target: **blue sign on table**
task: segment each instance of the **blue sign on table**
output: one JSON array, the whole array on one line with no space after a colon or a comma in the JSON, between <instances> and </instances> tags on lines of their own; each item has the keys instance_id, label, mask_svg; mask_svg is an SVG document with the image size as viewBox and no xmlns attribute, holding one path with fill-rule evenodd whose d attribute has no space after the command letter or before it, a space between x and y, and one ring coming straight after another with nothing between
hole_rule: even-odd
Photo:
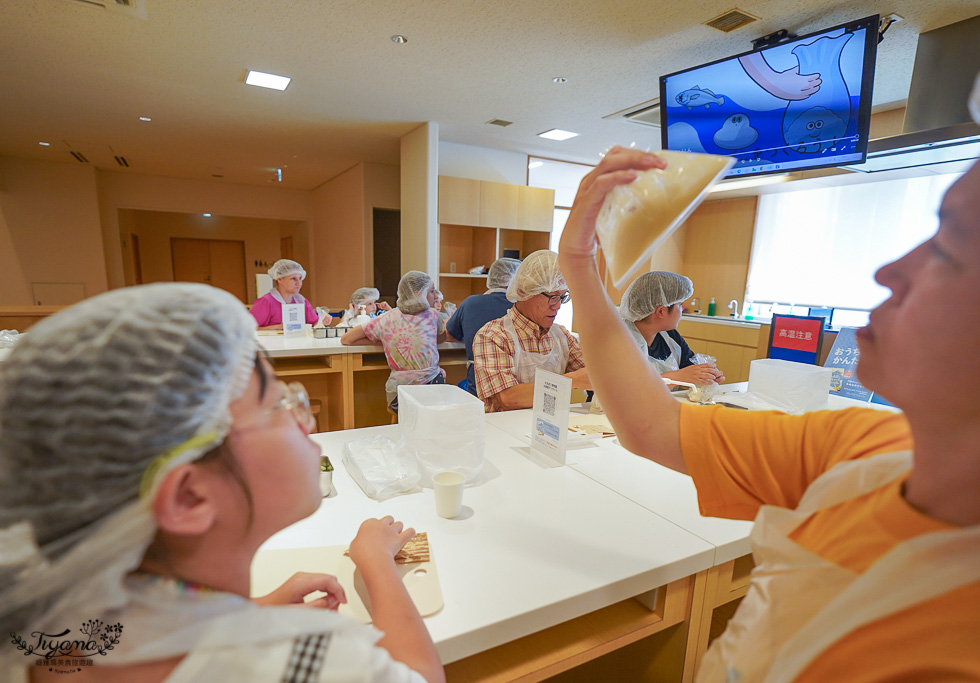
<instances>
[{"instance_id":1,"label":"blue sign on table","mask_svg":"<svg viewBox=\"0 0 980 683\"><path fill-rule=\"evenodd\" d=\"M867 389L858 381L856 373L859 355L855 334L857 328L845 327L840 329L824 364L833 370L830 393L844 397L867 402L872 398L872 391Z\"/></svg>"}]
</instances>

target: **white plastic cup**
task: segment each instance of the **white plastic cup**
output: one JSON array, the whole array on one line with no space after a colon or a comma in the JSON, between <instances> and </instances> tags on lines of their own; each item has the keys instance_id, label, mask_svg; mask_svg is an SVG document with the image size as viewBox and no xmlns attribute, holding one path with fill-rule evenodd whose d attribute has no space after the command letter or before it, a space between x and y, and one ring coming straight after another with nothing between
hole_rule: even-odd
<instances>
[{"instance_id":1,"label":"white plastic cup","mask_svg":"<svg viewBox=\"0 0 980 683\"><path fill-rule=\"evenodd\" d=\"M444 471L433 476L433 486L435 495L436 511L440 517L451 519L457 517L461 512L465 478L463 474L451 471Z\"/></svg>"}]
</instances>

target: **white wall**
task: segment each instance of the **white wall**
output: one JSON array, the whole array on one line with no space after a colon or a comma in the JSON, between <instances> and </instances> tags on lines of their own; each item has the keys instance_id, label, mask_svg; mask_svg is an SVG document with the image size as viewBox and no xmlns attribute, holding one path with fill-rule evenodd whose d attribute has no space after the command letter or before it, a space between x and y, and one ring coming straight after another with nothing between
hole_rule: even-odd
<instances>
[{"instance_id":1,"label":"white wall","mask_svg":"<svg viewBox=\"0 0 980 683\"><path fill-rule=\"evenodd\" d=\"M519 185L527 185L527 158L526 154L440 141L439 150L438 174L440 175Z\"/></svg>"}]
</instances>

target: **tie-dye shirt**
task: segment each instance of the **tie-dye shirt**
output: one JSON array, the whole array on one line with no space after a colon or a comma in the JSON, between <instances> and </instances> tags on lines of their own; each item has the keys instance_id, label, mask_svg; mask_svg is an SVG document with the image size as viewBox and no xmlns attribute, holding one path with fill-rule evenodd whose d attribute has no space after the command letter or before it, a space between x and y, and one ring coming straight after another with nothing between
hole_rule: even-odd
<instances>
[{"instance_id":1,"label":"tie-dye shirt","mask_svg":"<svg viewBox=\"0 0 980 683\"><path fill-rule=\"evenodd\" d=\"M445 324L441 321L437 312L430 308L418 314L408 315L396 308L373 319L363 327L364 333L369 340L381 342L390 368L395 371L418 370L439 366L439 352L437 346L437 337L445 331Z\"/></svg>"}]
</instances>

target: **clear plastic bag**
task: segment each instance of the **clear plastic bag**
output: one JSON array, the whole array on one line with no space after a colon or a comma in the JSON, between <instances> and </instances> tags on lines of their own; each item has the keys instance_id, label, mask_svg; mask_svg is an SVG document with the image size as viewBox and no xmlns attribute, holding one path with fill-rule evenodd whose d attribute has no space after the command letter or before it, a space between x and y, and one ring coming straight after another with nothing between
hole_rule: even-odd
<instances>
[{"instance_id":1,"label":"clear plastic bag","mask_svg":"<svg viewBox=\"0 0 980 683\"><path fill-rule=\"evenodd\" d=\"M14 347L23 335L16 330L8 330L0 330L0 349L8 349Z\"/></svg>"},{"instance_id":2,"label":"clear plastic bag","mask_svg":"<svg viewBox=\"0 0 980 683\"><path fill-rule=\"evenodd\" d=\"M456 386L455 385L402 385L398 387L399 414L398 418L401 441L415 455L422 470L422 486L431 486L431 476L442 471L454 471L464 475L467 483L472 483L481 472L484 462L484 435L485 413L482 401Z\"/></svg>"},{"instance_id":3,"label":"clear plastic bag","mask_svg":"<svg viewBox=\"0 0 980 683\"><path fill-rule=\"evenodd\" d=\"M688 392L688 400L694 403L705 404L709 404L713 403L713 399L720 391L720 387L715 381L705 384L698 384ZM694 354L693 360L694 364L716 364L716 358L703 354Z\"/></svg>"},{"instance_id":4,"label":"clear plastic bag","mask_svg":"<svg viewBox=\"0 0 980 683\"><path fill-rule=\"evenodd\" d=\"M418 490L421 474L417 461L412 453L390 439L382 436L376 436L372 438L354 440L346 443L343 450L343 460L347 472L369 497L379 501L401 494Z\"/></svg>"}]
</instances>

